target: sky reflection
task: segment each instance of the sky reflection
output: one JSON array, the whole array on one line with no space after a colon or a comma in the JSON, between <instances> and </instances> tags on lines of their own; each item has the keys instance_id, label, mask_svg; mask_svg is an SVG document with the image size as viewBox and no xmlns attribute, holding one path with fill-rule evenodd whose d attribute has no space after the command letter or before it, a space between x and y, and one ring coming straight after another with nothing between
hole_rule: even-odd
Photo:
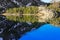
<instances>
[{"instance_id":1,"label":"sky reflection","mask_svg":"<svg viewBox=\"0 0 60 40\"><path fill-rule=\"evenodd\" d=\"M48 24L46 24L41 27L33 31L26 33L27 34L22 37L20 37L22 38L18 40L60 40L60 27L58 27Z\"/></svg>"}]
</instances>

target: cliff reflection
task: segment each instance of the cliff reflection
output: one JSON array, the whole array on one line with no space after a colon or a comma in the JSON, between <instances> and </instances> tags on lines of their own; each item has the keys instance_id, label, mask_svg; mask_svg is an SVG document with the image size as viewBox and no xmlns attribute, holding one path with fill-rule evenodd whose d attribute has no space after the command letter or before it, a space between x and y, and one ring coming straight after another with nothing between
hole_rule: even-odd
<instances>
[{"instance_id":1,"label":"cliff reflection","mask_svg":"<svg viewBox=\"0 0 60 40\"><path fill-rule=\"evenodd\" d=\"M0 36L3 37L4 40L12 40L13 39L18 40L18 38L19 38L24 34L29 31L33 30L46 23L40 23L36 21L37 22L21 22L17 20L17 21L5 19L7 18L4 16L0 16ZM14 17L13 16L13 18L14 18Z\"/></svg>"}]
</instances>

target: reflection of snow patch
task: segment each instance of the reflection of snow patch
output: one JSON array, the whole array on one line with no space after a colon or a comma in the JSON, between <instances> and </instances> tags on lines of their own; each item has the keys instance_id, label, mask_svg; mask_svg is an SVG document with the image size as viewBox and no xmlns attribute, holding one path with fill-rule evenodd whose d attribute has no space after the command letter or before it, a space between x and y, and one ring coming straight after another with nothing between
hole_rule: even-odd
<instances>
[{"instance_id":1,"label":"reflection of snow patch","mask_svg":"<svg viewBox=\"0 0 60 40\"><path fill-rule=\"evenodd\" d=\"M0 31L0 35L3 31L3 30L1 27Z\"/></svg>"},{"instance_id":2,"label":"reflection of snow patch","mask_svg":"<svg viewBox=\"0 0 60 40\"><path fill-rule=\"evenodd\" d=\"M10 0L13 2L18 5L20 4L15 0Z\"/></svg>"},{"instance_id":3,"label":"reflection of snow patch","mask_svg":"<svg viewBox=\"0 0 60 40\"><path fill-rule=\"evenodd\" d=\"M0 36L0 40L3 40L2 36L1 38Z\"/></svg>"},{"instance_id":4,"label":"reflection of snow patch","mask_svg":"<svg viewBox=\"0 0 60 40\"><path fill-rule=\"evenodd\" d=\"M32 23L30 22L26 22L27 24L32 25Z\"/></svg>"},{"instance_id":5,"label":"reflection of snow patch","mask_svg":"<svg viewBox=\"0 0 60 40\"><path fill-rule=\"evenodd\" d=\"M18 23L15 25L14 24L14 28L15 28L20 25L22 24Z\"/></svg>"},{"instance_id":6,"label":"reflection of snow patch","mask_svg":"<svg viewBox=\"0 0 60 40\"><path fill-rule=\"evenodd\" d=\"M30 3L29 3L25 6L30 6L32 4Z\"/></svg>"},{"instance_id":7,"label":"reflection of snow patch","mask_svg":"<svg viewBox=\"0 0 60 40\"><path fill-rule=\"evenodd\" d=\"M37 28L32 28L31 31L35 30Z\"/></svg>"}]
</instances>

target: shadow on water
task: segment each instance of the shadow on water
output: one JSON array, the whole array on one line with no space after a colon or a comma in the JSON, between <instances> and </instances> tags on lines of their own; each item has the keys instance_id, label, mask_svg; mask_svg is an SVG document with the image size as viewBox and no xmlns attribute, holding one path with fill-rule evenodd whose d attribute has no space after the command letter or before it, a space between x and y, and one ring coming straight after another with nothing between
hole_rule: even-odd
<instances>
[{"instance_id":1,"label":"shadow on water","mask_svg":"<svg viewBox=\"0 0 60 40\"><path fill-rule=\"evenodd\" d=\"M0 36L3 37L4 40L12 40L13 39L18 40L18 38L19 38L24 34L27 32L38 28L42 25L43 25L47 23L34 22L35 23L27 22L21 22L17 21L7 20L6 17L1 15L0 18Z\"/></svg>"}]
</instances>

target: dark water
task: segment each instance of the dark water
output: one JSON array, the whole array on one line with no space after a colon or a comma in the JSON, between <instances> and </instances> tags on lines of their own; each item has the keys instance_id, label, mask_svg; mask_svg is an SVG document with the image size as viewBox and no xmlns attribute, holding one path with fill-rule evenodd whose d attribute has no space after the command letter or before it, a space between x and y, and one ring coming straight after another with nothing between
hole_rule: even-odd
<instances>
[{"instance_id":1,"label":"dark water","mask_svg":"<svg viewBox=\"0 0 60 40\"><path fill-rule=\"evenodd\" d=\"M17 38L17 40L24 34L28 31L33 30L37 28L40 28L38 27L45 24L45 23L33 22L35 23L27 22L20 22L17 20L18 21L9 20L4 16L1 15L0 18L0 40L2 39L5 40L14 40L12 39L16 40Z\"/></svg>"},{"instance_id":2,"label":"dark water","mask_svg":"<svg viewBox=\"0 0 60 40\"><path fill-rule=\"evenodd\" d=\"M42 26L36 30L34 30L30 32L29 32L22 36L19 40L60 40L60 27L54 26L50 24L46 24Z\"/></svg>"},{"instance_id":3,"label":"dark water","mask_svg":"<svg viewBox=\"0 0 60 40\"><path fill-rule=\"evenodd\" d=\"M60 40L60 27L54 26L50 24L45 24L45 25L43 25L39 28L35 30L28 32L22 36L19 40ZM10 21L2 21L5 20L5 17L2 18L2 16L0 16L0 27L1 27L1 22L2 22L2 28L4 26L4 29L5 27L9 26L8 24L10 24L11 27L11 24L15 25L15 22L10 22ZM7 36L4 36L4 37L9 38ZM0 40L3 39L0 37ZM6 26L3 25L6 24ZM16 34L18 36L17 34ZM13 27L13 26L12 27ZM30 27L30 26L29 26ZM35 26L34 27L35 27ZM18 27L19 28L19 27ZM17 31L18 31L18 30ZM7 34L7 33L6 33ZM5 34L4 35L5 35ZM20 34L19 34L20 35ZM1 36L1 35L0 36Z\"/></svg>"}]
</instances>

